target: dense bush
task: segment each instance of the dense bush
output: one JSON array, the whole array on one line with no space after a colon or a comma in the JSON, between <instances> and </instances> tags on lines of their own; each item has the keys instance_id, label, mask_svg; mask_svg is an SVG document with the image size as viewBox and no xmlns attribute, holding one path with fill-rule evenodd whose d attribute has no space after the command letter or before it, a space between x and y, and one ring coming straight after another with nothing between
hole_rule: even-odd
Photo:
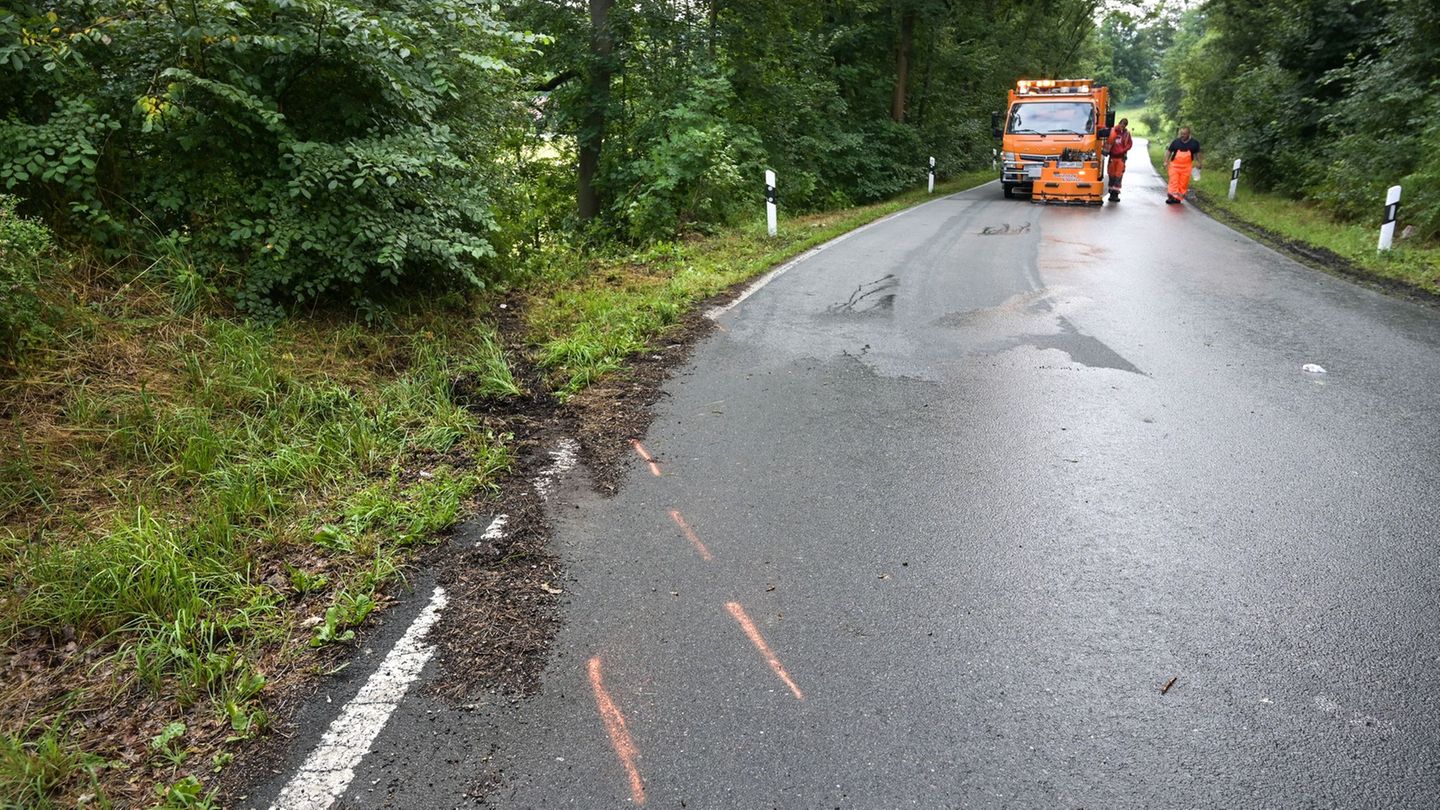
<instances>
[{"instance_id":1,"label":"dense bush","mask_svg":"<svg viewBox=\"0 0 1440 810\"><path fill-rule=\"evenodd\" d=\"M17 200L11 196L0 194L0 370L17 359L28 343L36 339L44 331L43 304L38 294L40 261L50 245L50 233L43 225L30 219L19 217L15 211Z\"/></svg>"},{"instance_id":2,"label":"dense bush","mask_svg":"<svg viewBox=\"0 0 1440 810\"><path fill-rule=\"evenodd\" d=\"M492 247L486 237L495 220L490 201L493 130L497 117L509 115L506 61L526 39L507 33L491 15L491 3L472 0L391 0L379 3L196 0L182 5L153 0L98 0L88 3L38 2L11 4L0 16L0 63L9 74L0 87L0 183L40 203L56 220L120 253L162 236L182 239L231 285L245 309L264 312L331 297L364 303L421 285L478 285Z\"/></svg>"},{"instance_id":3,"label":"dense bush","mask_svg":"<svg viewBox=\"0 0 1440 810\"><path fill-rule=\"evenodd\" d=\"M731 99L730 86L722 79L698 79L685 98L670 108L657 110L641 124L643 131L635 134L634 154L612 169L613 183L621 189L617 202L633 238L642 239L668 236L683 228L728 223L752 203L762 160L757 140L748 129L729 120L725 114Z\"/></svg>"}]
</instances>

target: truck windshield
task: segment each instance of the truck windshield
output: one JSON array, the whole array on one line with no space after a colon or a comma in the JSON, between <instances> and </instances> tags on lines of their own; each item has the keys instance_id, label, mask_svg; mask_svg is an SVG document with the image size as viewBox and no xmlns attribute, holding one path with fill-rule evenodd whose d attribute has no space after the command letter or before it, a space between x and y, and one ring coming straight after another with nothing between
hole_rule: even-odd
<instances>
[{"instance_id":1,"label":"truck windshield","mask_svg":"<svg viewBox=\"0 0 1440 810\"><path fill-rule=\"evenodd\" d=\"M1007 132L1019 134L1087 134L1094 131L1094 106L1088 102L1028 102L1015 105L1012 109Z\"/></svg>"}]
</instances>

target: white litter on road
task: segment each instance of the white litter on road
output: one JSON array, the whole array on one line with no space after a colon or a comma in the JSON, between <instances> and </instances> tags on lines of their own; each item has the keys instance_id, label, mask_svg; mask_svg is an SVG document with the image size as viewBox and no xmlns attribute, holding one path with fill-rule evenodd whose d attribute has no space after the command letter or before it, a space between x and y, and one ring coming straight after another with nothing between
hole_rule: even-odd
<instances>
[{"instance_id":1,"label":"white litter on road","mask_svg":"<svg viewBox=\"0 0 1440 810\"><path fill-rule=\"evenodd\" d=\"M532 481L533 486L542 499L548 499L555 487L555 482L557 478L575 467L578 462L579 452L579 444L574 439L566 438L560 440L556 449L550 452L551 463Z\"/></svg>"},{"instance_id":2,"label":"white litter on road","mask_svg":"<svg viewBox=\"0 0 1440 810\"><path fill-rule=\"evenodd\" d=\"M1317 374L1323 374L1327 373L1325 368L1317 364L1312 363L1308 363L1302 366L1302 370L1308 373Z\"/></svg>"},{"instance_id":3,"label":"white litter on road","mask_svg":"<svg viewBox=\"0 0 1440 810\"><path fill-rule=\"evenodd\" d=\"M271 810L327 810L344 795L355 775L354 770L385 726L394 710L434 653L435 647L424 639L448 601L443 588L437 587L427 605L360 690L333 721L317 746L271 806Z\"/></svg>"}]
</instances>

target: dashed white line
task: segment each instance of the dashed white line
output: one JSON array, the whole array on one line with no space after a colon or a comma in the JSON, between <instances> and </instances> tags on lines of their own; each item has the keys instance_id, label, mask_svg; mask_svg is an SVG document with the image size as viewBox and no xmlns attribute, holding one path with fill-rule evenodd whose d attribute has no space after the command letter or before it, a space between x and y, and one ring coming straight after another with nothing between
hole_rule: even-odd
<instances>
[{"instance_id":1,"label":"dashed white line","mask_svg":"<svg viewBox=\"0 0 1440 810\"><path fill-rule=\"evenodd\" d=\"M315 749L272 804L270 810L327 810L345 793L354 777L354 770L387 723L394 710L434 653L435 647L424 639L448 601L443 588L437 587L425 608L390 651L380 666L334 720Z\"/></svg>"}]
</instances>

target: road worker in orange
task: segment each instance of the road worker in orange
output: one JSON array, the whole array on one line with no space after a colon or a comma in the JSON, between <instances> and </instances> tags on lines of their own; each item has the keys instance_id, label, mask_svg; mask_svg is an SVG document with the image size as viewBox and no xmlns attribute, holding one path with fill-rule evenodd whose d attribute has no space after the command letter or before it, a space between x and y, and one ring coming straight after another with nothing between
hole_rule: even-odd
<instances>
[{"instance_id":1,"label":"road worker in orange","mask_svg":"<svg viewBox=\"0 0 1440 810\"><path fill-rule=\"evenodd\" d=\"M1192 138L1190 127L1182 127L1176 139L1171 142L1166 151L1166 166L1168 174L1168 185L1167 204L1181 204L1187 192L1193 171L1197 171L1203 168L1202 150L1199 141Z\"/></svg>"},{"instance_id":2,"label":"road worker in orange","mask_svg":"<svg viewBox=\"0 0 1440 810\"><path fill-rule=\"evenodd\" d=\"M1109 202L1118 202L1128 153L1133 146L1133 139L1128 130L1128 118L1122 118L1112 131L1103 151L1109 158L1107 167L1109 194Z\"/></svg>"}]
</instances>

